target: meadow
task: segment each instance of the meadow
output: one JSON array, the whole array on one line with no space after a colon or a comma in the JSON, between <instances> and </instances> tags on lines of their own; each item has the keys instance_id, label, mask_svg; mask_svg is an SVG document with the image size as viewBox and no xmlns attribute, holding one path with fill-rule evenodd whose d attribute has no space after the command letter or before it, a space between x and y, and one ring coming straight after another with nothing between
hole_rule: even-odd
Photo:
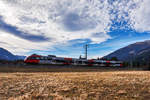
<instances>
[{"instance_id":1,"label":"meadow","mask_svg":"<svg viewBox=\"0 0 150 100\"><path fill-rule=\"evenodd\" d=\"M0 100L149 100L150 98L150 73L149 71L145 71L135 70L137 71L129 70L131 71L125 70L111 70L108 68L104 70L100 69L96 69L89 68L86 70L83 68L77 69L73 71L73 70L67 68L67 72L64 68L58 70L57 68L57 72L52 68L44 68L45 72L41 72L37 70L34 72L30 72L34 70L32 68L28 68L27 72L23 72L25 69L18 68L18 72L17 73L17 69L15 73L15 69L11 72L7 72L6 69L8 70L10 68L6 67L5 67L5 72L2 72L4 69L0 68ZM39 69L40 70L43 68ZM47 69L48 71L45 70Z\"/></svg>"}]
</instances>

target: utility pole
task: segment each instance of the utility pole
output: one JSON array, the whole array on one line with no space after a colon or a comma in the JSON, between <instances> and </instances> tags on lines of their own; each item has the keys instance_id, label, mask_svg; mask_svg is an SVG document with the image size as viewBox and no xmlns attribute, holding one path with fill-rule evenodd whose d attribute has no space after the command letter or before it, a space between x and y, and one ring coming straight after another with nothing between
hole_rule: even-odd
<instances>
[{"instance_id":1,"label":"utility pole","mask_svg":"<svg viewBox=\"0 0 150 100\"><path fill-rule=\"evenodd\" d=\"M87 43L85 46L85 59L87 59L87 49L89 46Z\"/></svg>"},{"instance_id":2,"label":"utility pole","mask_svg":"<svg viewBox=\"0 0 150 100\"><path fill-rule=\"evenodd\" d=\"M130 60L131 58L130 63L130 67L133 68L134 55L134 51L130 51L132 52L129 52L130 56Z\"/></svg>"}]
</instances>

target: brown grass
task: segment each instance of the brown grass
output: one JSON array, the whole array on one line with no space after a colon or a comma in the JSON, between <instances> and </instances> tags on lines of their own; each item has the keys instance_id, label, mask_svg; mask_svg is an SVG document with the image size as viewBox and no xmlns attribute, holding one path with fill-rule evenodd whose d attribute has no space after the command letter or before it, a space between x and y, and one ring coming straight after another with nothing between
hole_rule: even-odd
<instances>
[{"instance_id":1,"label":"brown grass","mask_svg":"<svg viewBox=\"0 0 150 100\"><path fill-rule=\"evenodd\" d=\"M112 71L114 72L109 71L111 72L55 72L52 73L50 72L29 73L0 73L0 100L149 100L150 98L150 72L146 71Z\"/></svg>"}]
</instances>

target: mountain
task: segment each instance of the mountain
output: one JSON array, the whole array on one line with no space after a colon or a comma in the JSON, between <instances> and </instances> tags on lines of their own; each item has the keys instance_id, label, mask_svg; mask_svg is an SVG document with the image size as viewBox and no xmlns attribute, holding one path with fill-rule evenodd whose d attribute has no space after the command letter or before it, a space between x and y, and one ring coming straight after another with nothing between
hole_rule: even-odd
<instances>
[{"instance_id":1,"label":"mountain","mask_svg":"<svg viewBox=\"0 0 150 100\"><path fill-rule=\"evenodd\" d=\"M138 42L127 46L116 51L102 58L112 59L110 58L115 57L116 57L120 60L124 61L139 60L137 61L146 60L150 60L150 40L149 40L142 42Z\"/></svg>"},{"instance_id":2,"label":"mountain","mask_svg":"<svg viewBox=\"0 0 150 100\"><path fill-rule=\"evenodd\" d=\"M11 61L16 60L22 60L26 57L25 56L21 56L13 55L12 53L5 49L1 48L0 49L0 60L7 60Z\"/></svg>"}]
</instances>

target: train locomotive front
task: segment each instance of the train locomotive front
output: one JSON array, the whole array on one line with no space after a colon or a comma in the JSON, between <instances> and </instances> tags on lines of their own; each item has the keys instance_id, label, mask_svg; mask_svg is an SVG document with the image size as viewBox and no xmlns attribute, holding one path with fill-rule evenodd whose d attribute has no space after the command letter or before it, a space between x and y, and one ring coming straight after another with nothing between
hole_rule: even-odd
<instances>
[{"instance_id":1,"label":"train locomotive front","mask_svg":"<svg viewBox=\"0 0 150 100\"><path fill-rule=\"evenodd\" d=\"M29 56L24 59L24 63L31 64L39 64L40 60L39 58L42 56L38 55L34 55L36 54Z\"/></svg>"}]
</instances>

